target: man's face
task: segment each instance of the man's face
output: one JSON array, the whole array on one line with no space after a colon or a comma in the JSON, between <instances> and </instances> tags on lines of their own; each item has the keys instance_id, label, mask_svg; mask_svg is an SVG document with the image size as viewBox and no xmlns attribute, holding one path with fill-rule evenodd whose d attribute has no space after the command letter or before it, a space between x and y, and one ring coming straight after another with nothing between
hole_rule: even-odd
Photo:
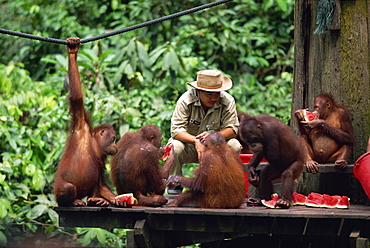
<instances>
[{"instance_id":1,"label":"man's face","mask_svg":"<svg viewBox=\"0 0 370 248\"><path fill-rule=\"evenodd\" d=\"M210 108L214 106L220 97L220 92L210 92L201 90L197 90L201 103L203 107Z\"/></svg>"}]
</instances>

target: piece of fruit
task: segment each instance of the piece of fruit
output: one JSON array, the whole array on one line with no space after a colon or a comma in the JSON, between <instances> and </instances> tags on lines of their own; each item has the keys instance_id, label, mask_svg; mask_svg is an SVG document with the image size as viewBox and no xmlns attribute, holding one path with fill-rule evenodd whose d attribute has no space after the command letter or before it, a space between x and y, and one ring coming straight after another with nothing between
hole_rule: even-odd
<instances>
[{"instance_id":1,"label":"piece of fruit","mask_svg":"<svg viewBox=\"0 0 370 248\"><path fill-rule=\"evenodd\" d=\"M302 115L304 120L307 121L312 121L318 119L318 114L311 112L305 109L302 109L301 112Z\"/></svg>"},{"instance_id":2,"label":"piece of fruit","mask_svg":"<svg viewBox=\"0 0 370 248\"><path fill-rule=\"evenodd\" d=\"M333 196L325 194L323 194L321 205L322 207L329 208L336 208L337 206L338 201L341 199L341 196L337 195L333 195Z\"/></svg>"},{"instance_id":3,"label":"piece of fruit","mask_svg":"<svg viewBox=\"0 0 370 248\"><path fill-rule=\"evenodd\" d=\"M344 209L349 208L350 204L350 198L347 196L342 196L340 200L338 202L336 206L338 208Z\"/></svg>"},{"instance_id":4,"label":"piece of fruit","mask_svg":"<svg viewBox=\"0 0 370 248\"><path fill-rule=\"evenodd\" d=\"M275 193L271 195L271 200L266 201L265 199L262 199L261 202L265 207L266 205L266 208L275 208L276 203L279 198L278 194L276 193Z\"/></svg>"},{"instance_id":5,"label":"piece of fruit","mask_svg":"<svg viewBox=\"0 0 370 248\"><path fill-rule=\"evenodd\" d=\"M292 197L292 201L293 205L305 205L307 197L307 196L304 195L299 193L293 192Z\"/></svg>"},{"instance_id":6,"label":"piece of fruit","mask_svg":"<svg viewBox=\"0 0 370 248\"><path fill-rule=\"evenodd\" d=\"M133 206L137 205L138 203L137 199L134 197L132 193L128 193L126 194L122 194L115 197L116 201L120 203L126 203L126 207L131 208Z\"/></svg>"},{"instance_id":7,"label":"piece of fruit","mask_svg":"<svg viewBox=\"0 0 370 248\"><path fill-rule=\"evenodd\" d=\"M164 151L164 153L160 159L161 160L166 161L170 153L172 146L173 145L167 145L169 146L164 146L162 147Z\"/></svg>"},{"instance_id":8,"label":"piece of fruit","mask_svg":"<svg viewBox=\"0 0 370 248\"><path fill-rule=\"evenodd\" d=\"M311 207L321 207L321 206L323 195L317 193L311 192L313 193L310 193L307 197L305 205Z\"/></svg>"}]
</instances>

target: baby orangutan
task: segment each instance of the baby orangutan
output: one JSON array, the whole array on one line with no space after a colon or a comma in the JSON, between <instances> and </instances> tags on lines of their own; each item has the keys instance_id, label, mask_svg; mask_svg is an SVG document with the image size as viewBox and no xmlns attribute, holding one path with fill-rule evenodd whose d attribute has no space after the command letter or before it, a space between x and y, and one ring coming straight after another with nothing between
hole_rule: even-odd
<instances>
[{"instance_id":1,"label":"baby orangutan","mask_svg":"<svg viewBox=\"0 0 370 248\"><path fill-rule=\"evenodd\" d=\"M197 139L195 144L199 159L199 164L198 168L194 170L195 178L187 178L177 175L170 176L167 182L168 187L172 188L177 185L181 185L189 189L175 198L169 205L173 207L180 206L192 206L204 208L239 208L245 199L245 193L243 175L243 170L241 162L237 153L226 145L225 137L217 133L213 133L204 139Z\"/></svg>"}]
</instances>

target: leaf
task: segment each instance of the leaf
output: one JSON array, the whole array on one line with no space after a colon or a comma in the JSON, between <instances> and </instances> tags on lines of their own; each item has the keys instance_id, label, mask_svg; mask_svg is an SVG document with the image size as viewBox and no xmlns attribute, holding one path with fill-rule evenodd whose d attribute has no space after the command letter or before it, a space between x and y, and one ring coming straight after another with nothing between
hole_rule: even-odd
<instances>
[{"instance_id":1,"label":"leaf","mask_svg":"<svg viewBox=\"0 0 370 248\"><path fill-rule=\"evenodd\" d=\"M84 61L91 61L93 62L98 61L98 58L95 52L91 49L83 49L85 50L80 50L79 53L79 57L84 59Z\"/></svg>"},{"instance_id":2,"label":"leaf","mask_svg":"<svg viewBox=\"0 0 370 248\"><path fill-rule=\"evenodd\" d=\"M143 44L140 42L136 42L138 54L138 56L141 61L146 67L150 66L149 58L148 53L145 48Z\"/></svg>"},{"instance_id":3,"label":"leaf","mask_svg":"<svg viewBox=\"0 0 370 248\"><path fill-rule=\"evenodd\" d=\"M138 110L134 108L129 107L129 108L126 109L126 113L132 114L131 115L136 117L140 117L142 116L142 112L141 112Z\"/></svg>"},{"instance_id":4,"label":"leaf","mask_svg":"<svg viewBox=\"0 0 370 248\"><path fill-rule=\"evenodd\" d=\"M118 9L119 5L119 1L117 0L112 0L111 3L111 8L114 10Z\"/></svg>"},{"instance_id":5,"label":"leaf","mask_svg":"<svg viewBox=\"0 0 370 248\"><path fill-rule=\"evenodd\" d=\"M264 1L263 8L264 11L267 12L269 8L273 5L274 1L275 0L266 0L268 1ZM285 1L287 0L282 0Z\"/></svg>"},{"instance_id":6,"label":"leaf","mask_svg":"<svg viewBox=\"0 0 370 248\"><path fill-rule=\"evenodd\" d=\"M132 56L135 52L135 38L131 39L129 43L126 48L127 48L127 52L128 56Z\"/></svg>"},{"instance_id":7,"label":"leaf","mask_svg":"<svg viewBox=\"0 0 370 248\"><path fill-rule=\"evenodd\" d=\"M99 58L101 60L105 60L108 56L114 52L113 50L109 50L105 52L100 55Z\"/></svg>"},{"instance_id":8,"label":"leaf","mask_svg":"<svg viewBox=\"0 0 370 248\"><path fill-rule=\"evenodd\" d=\"M0 219L4 218L7 214L8 212L7 208L8 209L10 208L10 204L9 201L8 201L5 199L0 199Z\"/></svg>"},{"instance_id":9,"label":"leaf","mask_svg":"<svg viewBox=\"0 0 370 248\"><path fill-rule=\"evenodd\" d=\"M4 182L4 181L6 177L7 176L1 173L0 174L0 183Z\"/></svg>"},{"instance_id":10,"label":"leaf","mask_svg":"<svg viewBox=\"0 0 370 248\"><path fill-rule=\"evenodd\" d=\"M161 46L163 47L159 47L155 49L151 52L150 53L149 55L150 59L150 65L153 65L157 60L167 49L165 46Z\"/></svg>"},{"instance_id":11,"label":"leaf","mask_svg":"<svg viewBox=\"0 0 370 248\"><path fill-rule=\"evenodd\" d=\"M39 217L43 214L48 210L48 206L43 204L39 204L37 205L32 208L30 213L29 216L30 219L35 219Z\"/></svg>"},{"instance_id":12,"label":"leaf","mask_svg":"<svg viewBox=\"0 0 370 248\"><path fill-rule=\"evenodd\" d=\"M130 125L126 123L126 124L121 125L119 128L119 135L122 137L125 133L129 131L129 129Z\"/></svg>"},{"instance_id":13,"label":"leaf","mask_svg":"<svg viewBox=\"0 0 370 248\"><path fill-rule=\"evenodd\" d=\"M1 230L0 233L0 247L5 246L7 243L7 238L3 232Z\"/></svg>"},{"instance_id":14,"label":"leaf","mask_svg":"<svg viewBox=\"0 0 370 248\"><path fill-rule=\"evenodd\" d=\"M9 142L10 146L15 150L17 149L17 145L15 139L11 139Z\"/></svg>"},{"instance_id":15,"label":"leaf","mask_svg":"<svg viewBox=\"0 0 370 248\"><path fill-rule=\"evenodd\" d=\"M286 0L276 0L277 3L280 8L283 12L286 12L288 8L287 5Z\"/></svg>"},{"instance_id":16,"label":"leaf","mask_svg":"<svg viewBox=\"0 0 370 248\"><path fill-rule=\"evenodd\" d=\"M47 211L48 215L51 220L53 224L58 224L59 216L57 213L57 212L50 208L48 208Z\"/></svg>"},{"instance_id":17,"label":"leaf","mask_svg":"<svg viewBox=\"0 0 370 248\"><path fill-rule=\"evenodd\" d=\"M96 228L96 233L98 241L102 244L104 244L106 241L106 237L105 233L103 229L98 228L97 230Z\"/></svg>"},{"instance_id":18,"label":"leaf","mask_svg":"<svg viewBox=\"0 0 370 248\"><path fill-rule=\"evenodd\" d=\"M46 195L42 194L43 195L38 195L37 197L37 201L36 199L35 201L41 204L47 205L50 204L50 200L48 199Z\"/></svg>"},{"instance_id":19,"label":"leaf","mask_svg":"<svg viewBox=\"0 0 370 248\"><path fill-rule=\"evenodd\" d=\"M181 70L181 66L178 55L176 53L171 47L169 51L169 56L170 64L171 68L175 71L179 71Z\"/></svg>"},{"instance_id":20,"label":"leaf","mask_svg":"<svg viewBox=\"0 0 370 248\"><path fill-rule=\"evenodd\" d=\"M96 235L94 228L93 228L89 230L84 236L82 243L83 246L88 246L91 242L92 240Z\"/></svg>"},{"instance_id":21,"label":"leaf","mask_svg":"<svg viewBox=\"0 0 370 248\"><path fill-rule=\"evenodd\" d=\"M32 183L35 189L38 190L41 188L44 182L44 179L43 174L41 170L37 169L36 173L33 175L32 179Z\"/></svg>"},{"instance_id":22,"label":"leaf","mask_svg":"<svg viewBox=\"0 0 370 248\"><path fill-rule=\"evenodd\" d=\"M52 230L53 232L56 228L56 226L55 225L52 225L48 226L48 227L44 229L44 233L47 234L52 233Z\"/></svg>"},{"instance_id":23,"label":"leaf","mask_svg":"<svg viewBox=\"0 0 370 248\"><path fill-rule=\"evenodd\" d=\"M163 58L162 65L162 69L164 70L168 70L171 64L171 60L170 53L166 53Z\"/></svg>"},{"instance_id":24,"label":"leaf","mask_svg":"<svg viewBox=\"0 0 370 248\"><path fill-rule=\"evenodd\" d=\"M124 71L126 67L129 62L130 61L126 60L122 62L118 68L114 76L113 81L117 83L121 80L122 76L123 73L124 75Z\"/></svg>"}]
</instances>

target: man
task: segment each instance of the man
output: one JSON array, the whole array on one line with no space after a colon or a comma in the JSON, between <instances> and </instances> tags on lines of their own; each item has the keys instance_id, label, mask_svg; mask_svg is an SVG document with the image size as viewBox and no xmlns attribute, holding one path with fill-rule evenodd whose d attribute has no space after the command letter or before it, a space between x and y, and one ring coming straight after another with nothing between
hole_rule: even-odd
<instances>
[{"instance_id":1,"label":"man","mask_svg":"<svg viewBox=\"0 0 370 248\"><path fill-rule=\"evenodd\" d=\"M171 174L182 175L182 165L186 163L198 163L198 155L195 146L195 142L203 142L206 137L212 132L217 132L225 137L228 145L239 154L241 147L239 141L235 138L239 125L234 98L229 94L224 92L232 87L232 82L227 76L222 76L220 71L216 70L205 70L197 72L197 80L188 84L194 88L187 91L179 98L171 120L171 138L168 144L172 144L174 148L175 160ZM179 186L167 190L168 194L176 194L181 193L182 188Z\"/></svg>"}]
</instances>

